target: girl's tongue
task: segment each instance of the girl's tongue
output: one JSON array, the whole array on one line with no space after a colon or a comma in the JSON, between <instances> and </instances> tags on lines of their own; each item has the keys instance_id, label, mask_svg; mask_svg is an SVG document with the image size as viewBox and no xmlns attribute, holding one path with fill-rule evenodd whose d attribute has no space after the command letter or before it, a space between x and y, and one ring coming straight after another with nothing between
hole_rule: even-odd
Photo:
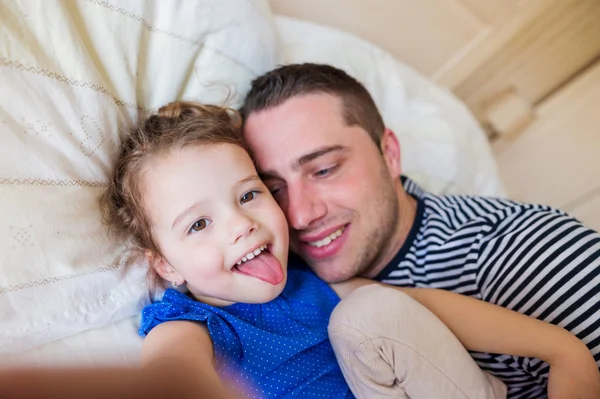
<instances>
[{"instance_id":1,"label":"girl's tongue","mask_svg":"<svg viewBox=\"0 0 600 399\"><path fill-rule=\"evenodd\" d=\"M257 278L273 285L277 285L284 279L284 275L282 267L280 263L273 255L264 250L261 254L238 265L234 268L237 272Z\"/></svg>"}]
</instances>

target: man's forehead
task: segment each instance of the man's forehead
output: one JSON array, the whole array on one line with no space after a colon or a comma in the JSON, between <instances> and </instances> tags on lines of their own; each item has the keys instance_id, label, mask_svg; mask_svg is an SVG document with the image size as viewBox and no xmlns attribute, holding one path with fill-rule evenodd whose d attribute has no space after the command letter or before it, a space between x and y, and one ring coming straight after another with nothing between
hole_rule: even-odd
<instances>
[{"instance_id":1,"label":"man's forehead","mask_svg":"<svg viewBox=\"0 0 600 399\"><path fill-rule=\"evenodd\" d=\"M326 93L310 93L294 96L278 104L259 111L255 111L248 115L246 121L244 128L244 133L262 128L269 124L278 123L288 123L292 121L295 123L305 121L309 122L318 119L326 119L332 122L344 122L342 101L336 96Z\"/></svg>"},{"instance_id":2,"label":"man's forehead","mask_svg":"<svg viewBox=\"0 0 600 399\"><path fill-rule=\"evenodd\" d=\"M315 159L315 153L321 152L325 149L333 147L341 148L346 147L351 148L353 142L354 130L361 131L360 127L347 125L342 115L341 101L336 97L328 94L311 94L291 99L278 106L249 115L244 126L244 135L254 153L258 168L261 173L286 170L302 164L307 159ZM369 136L364 132L358 132L362 134Z\"/></svg>"}]
</instances>

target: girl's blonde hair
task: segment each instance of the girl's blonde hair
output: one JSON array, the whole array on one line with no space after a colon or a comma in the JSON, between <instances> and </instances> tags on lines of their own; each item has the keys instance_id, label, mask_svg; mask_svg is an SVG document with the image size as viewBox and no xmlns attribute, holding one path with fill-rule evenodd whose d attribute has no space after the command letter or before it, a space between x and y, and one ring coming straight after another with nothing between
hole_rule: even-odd
<instances>
[{"instance_id":1,"label":"girl's blonde hair","mask_svg":"<svg viewBox=\"0 0 600 399\"><path fill-rule=\"evenodd\" d=\"M152 236L149 216L145 208L143 198L144 180L142 175L146 164L154 157L175 150L194 145L219 144L235 144L250 152L242 137L241 130L241 118L237 112L227 108L190 102L173 102L160 108L156 114L151 116L140 126L133 128L123 140L109 187L101 199L104 221L109 227L110 232L128 240L138 257L148 250L160 257L160 251ZM148 274L150 286L154 289L162 281L151 266Z\"/></svg>"}]
</instances>

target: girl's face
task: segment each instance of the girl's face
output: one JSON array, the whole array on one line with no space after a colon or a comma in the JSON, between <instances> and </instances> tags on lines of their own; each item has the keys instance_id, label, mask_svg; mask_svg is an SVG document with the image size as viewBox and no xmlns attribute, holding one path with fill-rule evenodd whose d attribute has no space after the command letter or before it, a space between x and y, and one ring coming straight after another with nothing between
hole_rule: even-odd
<instances>
[{"instance_id":1,"label":"girl's face","mask_svg":"<svg viewBox=\"0 0 600 399\"><path fill-rule=\"evenodd\" d=\"M287 275L288 229L284 215L266 187L259 178L250 157L244 149L232 144L206 144L179 149L157 157L147 163L143 176L144 190L144 205L149 213L153 236L162 256L154 264L158 273L167 280L181 284L185 281L190 292L200 301L218 306L224 306L235 302L252 303L262 303L270 301L280 294L285 284Z\"/></svg>"}]
</instances>

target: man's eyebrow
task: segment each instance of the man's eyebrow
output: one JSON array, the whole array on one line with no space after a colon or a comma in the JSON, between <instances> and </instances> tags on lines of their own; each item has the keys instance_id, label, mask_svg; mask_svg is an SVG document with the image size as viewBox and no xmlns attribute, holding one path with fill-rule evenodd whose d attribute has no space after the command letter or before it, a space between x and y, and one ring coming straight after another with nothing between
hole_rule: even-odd
<instances>
[{"instance_id":1,"label":"man's eyebrow","mask_svg":"<svg viewBox=\"0 0 600 399\"><path fill-rule=\"evenodd\" d=\"M349 148L345 146L339 145L334 145L323 147L312 152L308 154L301 156L292 166L293 169L297 169L302 166L318 158L333 152L344 152L349 150Z\"/></svg>"},{"instance_id":2,"label":"man's eyebrow","mask_svg":"<svg viewBox=\"0 0 600 399\"><path fill-rule=\"evenodd\" d=\"M346 152L351 149L347 147L342 145L333 145L320 148L312 152L302 156L292 164L292 169L296 170L302 166L320 157L328 154L334 152ZM280 175L276 172L271 170L267 170L265 171L259 171L259 176L263 181L271 179L280 179Z\"/></svg>"}]
</instances>

